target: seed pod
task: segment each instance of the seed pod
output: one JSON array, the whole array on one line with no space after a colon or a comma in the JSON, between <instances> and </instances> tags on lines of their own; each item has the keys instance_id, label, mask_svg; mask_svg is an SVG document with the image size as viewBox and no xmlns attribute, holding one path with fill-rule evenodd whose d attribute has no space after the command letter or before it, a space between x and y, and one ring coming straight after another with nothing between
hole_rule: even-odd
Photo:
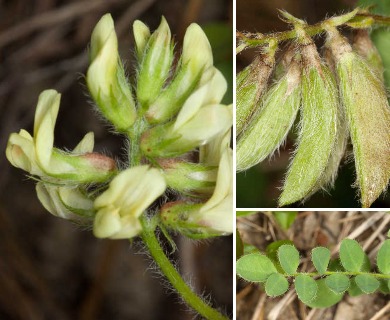
<instances>
[{"instance_id":1,"label":"seed pod","mask_svg":"<svg viewBox=\"0 0 390 320\"><path fill-rule=\"evenodd\" d=\"M329 187L333 187L336 179L339 166L341 161L345 154L346 148L348 141L348 131L346 119L340 104L339 103L339 107L337 119L337 133L334 148L329 159L328 164L319 184L319 188L327 189Z\"/></svg>"},{"instance_id":2,"label":"seed pod","mask_svg":"<svg viewBox=\"0 0 390 320\"><path fill-rule=\"evenodd\" d=\"M307 37L305 45L302 49L303 68L302 81L302 91L301 120L298 141L298 146L295 152L295 156L290 165L279 202L280 206L288 205L304 198L311 194L317 190L328 164L331 153L334 148L337 132L337 112L339 103L336 83L332 74L328 67L321 61L315 46L311 39Z\"/></svg>"},{"instance_id":3,"label":"seed pod","mask_svg":"<svg viewBox=\"0 0 390 320\"><path fill-rule=\"evenodd\" d=\"M348 141L348 128L344 110L340 102L338 105L337 126L337 132L335 144L334 148L329 159L328 164L324 173L316 188L310 195L306 196L306 198L310 197L314 193L319 190L322 189L326 190L334 186L340 164L341 161L345 154L346 148ZM333 73L335 73L335 62L329 48L324 47L324 53L323 55L327 65L328 65Z\"/></svg>"},{"instance_id":4,"label":"seed pod","mask_svg":"<svg viewBox=\"0 0 390 320\"><path fill-rule=\"evenodd\" d=\"M324 172L316 186L311 193L306 196L304 200L308 199L312 195L316 192L321 189L326 190L333 187L335 182L340 164L345 154L346 149L348 141L348 130L347 123L341 104L339 104L337 119L337 130L334 148L333 149Z\"/></svg>"},{"instance_id":5,"label":"seed pod","mask_svg":"<svg viewBox=\"0 0 390 320\"><path fill-rule=\"evenodd\" d=\"M301 79L301 73L300 62L294 59L291 63L287 72L280 80L271 87L264 97L261 108L247 126L245 131L242 133L237 142L237 150L236 154L237 164L237 171L246 170L262 161L276 150L282 144L294 122L299 108L300 103L301 89L300 85Z\"/></svg>"},{"instance_id":6,"label":"seed pod","mask_svg":"<svg viewBox=\"0 0 390 320\"><path fill-rule=\"evenodd\" d=\"M377 73L380 80L384 80L383 76L384 70L382 59L378 51L371 40L368 31L365 29L360 29L355 31L353 39L353 49L361 56L366 59L369 66Z\"/></svg>"},{"instance_id":7,"label":"seed pod","mask_svg":"<svg viewBox=\"0 0 390 320\"><path fill-rule=\"evenodd\" d=\"M238 74L236 79L237 83L236 112L236 137L241 133L245 126L249 121L255 111L261 96L267 87L267 83L272 72L275 62L274 51L272 51L257 56L252 63Z\"/></svg>"},{"instance_id":8,"label":"seed pod","mask_svg":"<svg viewBox=\"0 0 390 320\"><path fill-rule=\"evenodd\" d=\"M340 35L336 29L329 29L327 44L331 49L336 61L336 66L340 89L340 94L345 110L352 141L357 175L356 185L360 188L362 207L369 207L387 187L390 176L390 110L385 89L383 83L376 72L368 65L366 61L354 52L348 42Z\"/></svg>"}]
</instances>

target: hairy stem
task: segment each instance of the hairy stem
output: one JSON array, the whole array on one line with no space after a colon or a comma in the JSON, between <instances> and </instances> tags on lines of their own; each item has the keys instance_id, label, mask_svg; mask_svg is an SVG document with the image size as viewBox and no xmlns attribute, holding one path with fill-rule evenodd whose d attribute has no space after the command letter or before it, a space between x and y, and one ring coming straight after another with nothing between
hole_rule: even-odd
<instances>
[{"instance_id":1,"label":"hairy stem","mask_svg":"<svg viewBox=\"0 0 390 320\"><path fill-rule=\"evenodd\" d=\"M178 293L186 303L206 319L214 320L226 320L227 318L216 310L211 307L196 294L191 289L185 282L165 254L155 234L156 224L153 219L149 219L144 215L140 218L143 228L142 238L156 263Z\"/></svg>"},{"instance_id":2,"label":"hairy stem","mask_svg":"<svg viewBox=\"0 0 390 320\"><path fill-rule=\"evenodd\" d=\"M128 157L129 161L129 167L133 167L141 164L141 160L142 156L140 149L140 141L141 135L145 130L147 126L147 124L143 117L139 117L135 122L131 129L128 133L129 143Z\"/></svg>"},{"instance_id":3,"label":"hairy stem","mask_svg":"<svg viewBox=\"0 0 390 320\"><path fill-rule=\"evenodd\" d=\"M390 17L375 15L364 12L359 12L348 20L348 15L349 14L333 17L313 25L302 24L301 26L304 30L306 34L312 37L321 33L325 32L327 23L335 27L346 25L353 28L369 28L375 26L390 26ZM266 35L259 33L247 33L237 32L236 35L238 39L238 45L236 51L237 54L246 49L249 48L267 45L271 42L280 42L297 38L297 33L296 29L288 30L288 31L272 33ZM345 20L344 17L347 17Z\"/></svg>"},{"instance_id":4,"label":"hairy stem","mask_svg":"<svg viewBox=\"0 0 390 320\"><path fill-rule=\"evenodd\" d=\"M365 275L369 275L382 279L390 279L390 274L371 273L369 272L353 272L343 271L345 272L337 271L326 271L325 273L320 275L319 273L313 272L305 272L297 273L289 275L283 275L286 277L295 277L299 275L307 275L313 277L336 274L341 274L349 276Z\"/></svg>"}]
</instances>

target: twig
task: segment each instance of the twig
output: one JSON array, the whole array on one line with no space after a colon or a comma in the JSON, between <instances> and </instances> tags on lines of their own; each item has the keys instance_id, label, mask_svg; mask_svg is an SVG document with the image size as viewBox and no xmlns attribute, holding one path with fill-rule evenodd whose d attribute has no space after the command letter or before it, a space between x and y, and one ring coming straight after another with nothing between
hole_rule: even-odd
<instances>
[{"instance_id":1,"label":"twig","mask_svg":"<svg viewBox=\"0 0 390 320\"><path fill-rule=\"evenodd\" d=\"M264 319L264 306L266 299L266 295L264 294L263 293L260 297L256 306L253 314L251 320L260 320Z\"/></svg>"},{"instance_id":2,"label":"twig","mask_svg":"<svg viewBox=\"0 0 390 320\"><path fill-rule=\"evenodd\" d=\"M388 302L382 309L377 312L374 316L369 319L371 320L377 320L379 319L384 315L390 310L390 302Z\"/></svg>"},{"instance_id":3,"label":"twig","mask_svg":"<svg viewBox=\"0 0 390 320\"><path fill-rule=\"evenodd\" d=\"M377 227L375 228L373 233L370 236L365 242L363 246L363 250L366 250L371 244L379 234L380 234L390 221L390 215L386 215L379 227Z\"/></svg>"}]
</instances>

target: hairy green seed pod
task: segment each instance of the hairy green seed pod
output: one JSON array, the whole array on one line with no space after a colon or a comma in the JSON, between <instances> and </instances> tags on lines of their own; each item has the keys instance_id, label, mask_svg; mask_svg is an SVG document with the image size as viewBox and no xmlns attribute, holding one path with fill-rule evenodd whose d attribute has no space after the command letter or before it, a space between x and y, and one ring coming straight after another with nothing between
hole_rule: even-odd
<instances>
[{"instance_id":1,"label":"hairy green seed pod","mask_svg":"<svg viewBox=\"0 0 390 320\"><path fill-rule=\"evenodd\" d=\"M236 136L238 136L243 130L245 126L249 121L256 109L260 98L267 86L268 81L273 69L275 63L274 50L256 57L252 63L237 75L236 106Z\"/></svg>"},{"instance_id":2,"label":"hairy green seed pod","mask_svg":"<svg viewBox=\"0 0 390 320\"><path fill-rule=\"evenodd\" d=\"M384 78L384 68L381 56L371 40L368 31L365 29L360 29L355 32L353 40L353 49L361 56L366 59L367 62L374 71L378 74L379 77L383 82Z\"/></svg>"},{"instance_id":3,"label":"hairy green seed pod","mask_svg":"<svg viewBox=\"0 0 390 320\"><path fill-rule=\"evenodd\" d=\"M340 164L345 154L349 136L348 133L348 128L344 110L341 104L339 102L338 106L337 125L337 131L335 144L324 173L319 181L317 186L312 193L305 197L306 198L310 197L314 193L319 190L322 189L326 190L334 186ZM334 74L335 72L335 62L329 48L324 47L323 57L329 67Z\"/></svg>"},{"instance_id":4,"label":"hairy green seed pod","mask_svg":"<svg viewBox=\"0 0 390 320\"><path fill-rule=\"evenodd\" d=\"M291 63L287 72L278 82L274 84L264 96L261 108L252 119L237 141L237 149L236 153L237 165L237 171L246 170L262 161L276 150L277 150L284 140L293 124L299 108L301 95L300 85L301 79L301 70L299 61L293 60Z\"/></svg>"},{"instance_id":5,"label":"hairy green seed pod","mask_svg":"<svg viewBox=\"0 0 390 320\"><path fill-rule=\"evenodd\" d=\"M387 187L390 177L390 110L385 89L383 83L376 72L372 70L365 60L354 52L348 42L340 35L336 29L330 29L328 33L328 40L327 44L331 49L336 61L336 66L340 89L340 94L345 110L352 142L357 176L356 184L360 189L362 207L369 207Z\"/></svg>"},{"instance_id":6,"label":"hairy green seed pod","mask_svg":"<svg viewBox=\"0 0 390 320\"><path fill-rule=\"evenodd\" d=\"M306 43L302 50L302 55L304 67L302 77L302 91L301 120L297 147L294 158L290 165L279 202L280 206L291 204L304 198L313 193L318 187L327 168L330 156L334 148L337 132L337 117L339 105L336 82L330 70L321 60L314 44L314 43Z\"/></svg>"},{"instance_id":7,"label":"hairy green seed pod","mask_svg":"<svg viewBox=\"0 0 390 320\"><path fill-rule=\"evenodd\" d=\"M339 103L339 107L337 119L337 133L334 148L329 159L328 164L319 184L318 189L322 188L326 189L334 186L341 160L342 160L345 154L346 148L348 141L348 131L346 119L340 104Z\"/></svg>"},{"instance_id":8,"label":"hairy green seed pod","mask_svg":"<svg viewBox=\"0 0 390 320\"><path fill-rule=\"evenodd\" d=\"M308 198L320 189L327 190L333 187L337 176L339 167L342 160L345 154L348 141L348 128L344 113L341 104L339 104L337 119L337 130L334 148L333 149L324 172L316 186L311 193L306 196L304 200L308 199Z\"/></svg>"}]
</instances>

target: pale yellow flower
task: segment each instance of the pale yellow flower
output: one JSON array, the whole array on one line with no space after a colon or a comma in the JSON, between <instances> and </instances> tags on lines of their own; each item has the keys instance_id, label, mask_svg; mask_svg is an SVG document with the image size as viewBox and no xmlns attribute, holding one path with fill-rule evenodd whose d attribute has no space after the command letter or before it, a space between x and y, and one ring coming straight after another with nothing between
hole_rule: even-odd
<instances>
[{"instance_id":1,"label":"pale yellow flower","mask_svg":"<svg viewBox=\"0 0 390 320\"><path fill-rule=\"evenodd\" d=\"M93 133L88 133L82 140L73 152L65 152L54 148L54 130L60 103L60 95L54 90L45 90L40 95L35 115L34 128L34 138L25 130L10 135L6 151L6 155L11 164L28 172L32 175L40 176L42 180L62 179L62 183L90 182L91 181L106 181L115 171L115 162L110 158L100 154L93 153L94 142Z\"/></svg>"},{"instance_id":2,"label":"pale yellow flower","mask_svg":"<svg viewBox=\"0 0 390 320\"><path fill-rule=\"evenodd\" d=\"M97 212L94 223L94 235L99 238L110 238L115 239L130 238L139 234L142 229L139 218L144 212L157 198L163 194L166 188L165 180L159 170L145 165L130 168L123 171L116 176L111 182L108 189L97 198L95 200L94 205Z\"/></svg>"},{"instance_id":3,"label":"pale yellow flower","mask_svg":"<svg viewBox=\"0 0 390 320\"><path fill-rule=\"evenodd\" d=\"M106 14L100 19L93 32L91 38L91 49L90 54L91 62L86 77L88 88L94 100L102 113L114 126L119 132L126 132L134 122L136 117L135 103L120 60L118 52L118 43L114 27L114 23L110 14Z\"/></svg>"},{"instance_id":4,"label":"pale yellow flower","mask_svg":"<svg viewBox=\"0 0 390 320\"><path fill-rule=\"evenodd\" d=\"M83 221L91 221L94 214L93 201L80 189L76 187L59 186L54 184L40 182L36 185L36 189L38 198L47 211L49 211L52 215L80 223Z\"/></svg>"}]
</instances>

